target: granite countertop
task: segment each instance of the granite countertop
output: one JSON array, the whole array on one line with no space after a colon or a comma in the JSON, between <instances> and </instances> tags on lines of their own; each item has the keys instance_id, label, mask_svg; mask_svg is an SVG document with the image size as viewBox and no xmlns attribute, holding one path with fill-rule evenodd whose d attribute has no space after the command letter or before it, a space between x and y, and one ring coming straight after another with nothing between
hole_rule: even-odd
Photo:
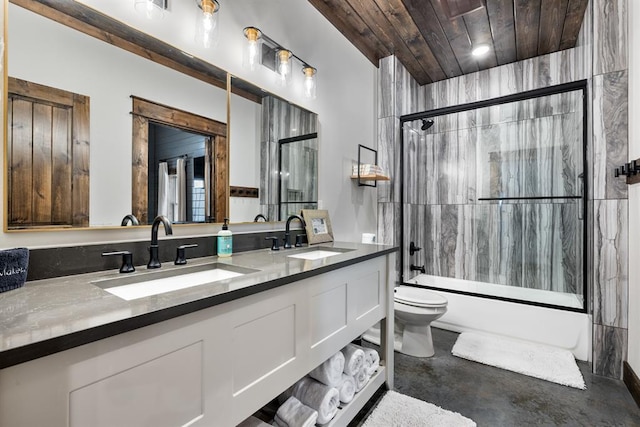
<instances>
[{"instance_id":1,"label":"granite countertop","mask_svg":"<svg viewBox=\"0 0 640 427\"><path fill-rule=\"evenodd\" d=\"M210 257L190 259L185 267L166 263L158 270L147 270L145 266L136 266L135 273L121 274L116 270L61 277L27 282L22 288L0 293L0 369L4 368L98 340L240 298L393 252L399 248L392 246L337 242L317 246L274 251L267 249L239 253L227 258ZM127 301L104 290L99 285L113 279L130 278L177 272L181 269L209 263L226 264L230 267L257 270L238 277ZM293 254L313 250L320 247L347 250L339 254L316 260L308 260L288 257Z\"/></svg>"}]
</instances>

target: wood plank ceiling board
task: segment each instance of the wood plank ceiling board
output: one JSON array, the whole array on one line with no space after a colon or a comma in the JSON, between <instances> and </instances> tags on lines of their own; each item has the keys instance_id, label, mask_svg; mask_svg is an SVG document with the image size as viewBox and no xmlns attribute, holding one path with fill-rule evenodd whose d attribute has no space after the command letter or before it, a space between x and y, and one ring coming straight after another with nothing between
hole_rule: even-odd
<instances>
[{"instance_id":1,"label":"wood plank ceiling board","mask_svg":"<svg viewBox=\"0 0 640 427\"><path fill-rule=\"evenodd\" d=\"M539 26L540 22L540 8L541 0L515 0L515 8L514 12L515 18L516 40L517 48L517 60L521 60L537 56Z\"/></svg>"},{"instance_id":2,"label":"wood plank ceiling board","mask_svg":"<svg viewBox=\"0 0 640 427\"><path fill-rule=\"evenodd\" d=\"M375 36L370 28L353 9L348 2L336 0L308 0L312 5L329 21L366 57L375 65L378 65L378 61L383 58L393 53Z\"/></svg>"},{"instance_id":3,"label":"wood plank ceiling board","mask_svg":"<svg viewBox=\"0 0 640 427\"><path fill-rule=\"evenodd\" d=\"M568 0L542 0L541 4L540 21L540 28L538 48L538 55L542 55L557 51L559 49L568 2Z\"/></svg>"},{"instance_id":4,"label":"wood plank ceiling board","mask_svg":"<svg viewBox=\"0 0 640 427\"><path fill-rule=\"evenodd\" d=\"M574 47L576 44L588 3L588 1L582 0L569 0L560 44L559 49L562 50Z\"/></svg>"},{"instance_id":5,"label":"wood plank ceiling board","mask_svg":"<svg viewBox=\"0 0 640 427\"><path fill-rule=\"evenodd\" d=\"M489 22L489 18L486 11L486 8L482 8L469 13L463 16L473 48L480 45L486 45L490 46L490 51L484 56L476 58L480 68L483 69L494 67L498 64L491 34L491 28Z\"/></svg>"},{"instance_id":6,"label":"wood plank ceiling board","mask_svg":"<svg viewBox=\"0 0 640 427\"><path fill-rule=\"evenodd\" d=\"M376 66L381 59L393 53L420 85L476 71L574 47L581 29L588 0L307 0ZM471 56L472 49L479 44L487 44L492 48L487 56L477 59Z\"/></svg>"},{"instance_id":7,"label":"wood plank ceiling board","mask_svg":"<svg viewBox=\"0 0 640 427\"><path fill-rule=\"evenodd\" d=\"M413 18L420 32L431 49L446 75L449 78L461 75L462 71L455 54L452 45L448 40L443 28L430 1L418 0L402 0L407 10Z\"/></svg>"},{"instance_id":8,"label":"wood plank ceiling board","mask_svg":"<svg viewBox=\"0 0 640 427\"><path fill-rule=\"evenodd\" d=\"M440 0L431 0L430 2L437 17L444 31L454 53L457 61L464 75L465 74L475 72L479 70L478 64L475 58L471 55L472 47L466 27L464 19L460 17L449 19L442 7Z\"/></svg>"},{"instance_id":9,"label":"wood plank ceiling board","mask_svg":"<svg viewBox=\"0 0 640 427\"><path fill-rule=\"evenodd\" d=\"M493 41L493 45L498 65L504 65L515 61L516 57L516 42L514 22L514 9L512 0L496 0L487 4L487 8Z\"/></svg>"}]
</instances>

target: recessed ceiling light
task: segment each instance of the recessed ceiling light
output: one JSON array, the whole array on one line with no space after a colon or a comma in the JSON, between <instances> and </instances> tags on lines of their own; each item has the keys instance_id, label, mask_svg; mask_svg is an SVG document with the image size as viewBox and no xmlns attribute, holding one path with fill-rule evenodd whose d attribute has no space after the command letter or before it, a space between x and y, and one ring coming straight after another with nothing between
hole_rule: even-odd
<instances>
[{"instance_id":1,"label":"recessed ceiling light","mask_svg":"<svg viewBox=\"0 0 640 427\"><path fill-rule=\"evenodd\" d=\"M476 57L479 57L484 55L488 53L490 49L489 45L483 44L475 47L472 51L472 55Z\"/></svg>"}]
</instances>

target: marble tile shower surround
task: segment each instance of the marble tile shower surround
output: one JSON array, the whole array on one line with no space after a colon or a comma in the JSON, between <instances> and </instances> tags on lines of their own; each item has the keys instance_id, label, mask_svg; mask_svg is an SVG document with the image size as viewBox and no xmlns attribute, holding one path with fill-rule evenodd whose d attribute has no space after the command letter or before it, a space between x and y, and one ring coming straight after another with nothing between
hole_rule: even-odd
<instances>
[{"instance_id":1,"label":"marble tile shower surround","mask_svg":"<svg viewBox=\"0 0 640 427\"><path fill-rule=\"evenodd\" d=\"M578 222L581 205L571 199L553 200L482 201L477 198L517 197L580 196L582 187L579 176L582 172L582 91L549 96L436 117L433 126L425 132L420 129L420 121L405 123L404 198L409 215L404 217L411 240L426 250L410 258L415 265L424 265L427 274L489 283L582 294L582 222ZM407 262L404 268L405 279L414 275Z\"/></svg>"},{"instance_id":2,"label":"marble tile shower surround","mask_svg":"<svg viewBox=\"0 0 640 427\"><path fill-rule=\"evenodd\" d=\"M587 8L581 31L575 48L419 87L410 78L399 61L393 55L380 61L378 147L380 160L391 165L400 164L394 157L398 149L399 132L391 133L402 115L492 98L584 79L588 79L588 142L587 146L588 176L587 226L588 230L587 272L588 299L594 319L593 346L593 372L618 379L622 377L622 361L626 359L627 337L626 323L628 278L624 264L628 262L628 248L620 237L627 232L626 186L610 177L611 165L618 165L628 160L628 117L627 0L592 0ZM378 232L385 243L399 242L401 231L396 226L402 211L399 206L400 196L398 183L398 167L390 169L391 181L379 187ZM619 229L620 238L612 238L612 229ZM469 231L465 231L466 239L476 239ZM468 227L464 221L458 223L458 229ZM408 249L404 249L404 260L409 260Z\"/></svg>"},{"instance_id":3,"label":"marble tile shower surround","mask_svg":"<svg viewBox=\"0 0 640 427\"><path fill-rule=\"evenodd\" d=\"M260 187L260 197L261 213L271 220L276 220L278 216L278 140L317 132L317 115L297 107L274 97L269 96L263 98L262 111L262 117L260 171L261 182Z\"/></svg>"}]
</instances>

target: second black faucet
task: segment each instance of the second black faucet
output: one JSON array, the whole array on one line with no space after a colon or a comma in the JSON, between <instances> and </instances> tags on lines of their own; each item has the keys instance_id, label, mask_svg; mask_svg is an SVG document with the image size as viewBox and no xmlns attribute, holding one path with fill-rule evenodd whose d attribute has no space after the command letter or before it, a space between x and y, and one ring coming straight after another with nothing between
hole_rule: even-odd
<instances>
[{"instance_id":1,"label":"second black faucet","mask_svg":"<svg viewBox=\"0 0 640 427\"><path fill-rule=\"evenodd\" d=\"M172 235L172 226L170 220L164 216L160 215L154 218L151 229L151 241L149 249L150 255L150 259L147 265L148 270L149 269L157 268L162 267L158 257L158 229L161 222L164 226L165 234L168 235Z\"/></svg>"}]
</instances>

